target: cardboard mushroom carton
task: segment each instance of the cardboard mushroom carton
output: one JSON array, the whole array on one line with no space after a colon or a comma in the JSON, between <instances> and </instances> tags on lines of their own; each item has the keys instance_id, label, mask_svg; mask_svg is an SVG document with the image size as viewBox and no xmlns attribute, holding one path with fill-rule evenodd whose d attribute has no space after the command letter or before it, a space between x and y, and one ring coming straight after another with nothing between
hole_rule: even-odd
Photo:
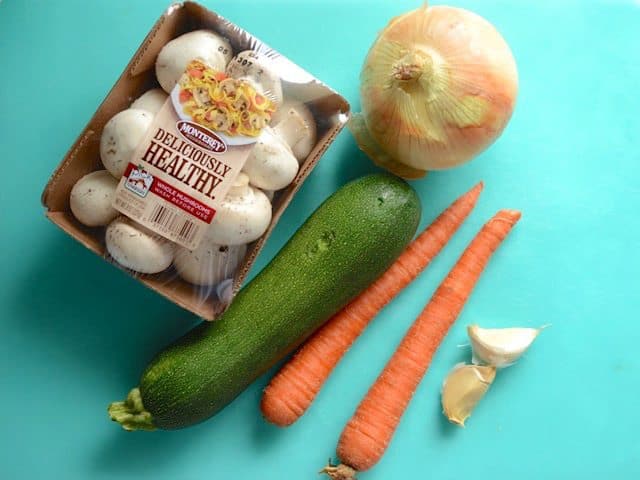
<instances>
[{"instance_id":1,"label":"cardboard mushroom carton","mask_svg":"<svg viewBox=\"0 0 640 480\"><path fill-rule=\"evenodd\" d=\"M95 253L109 260L109 256L105 249L105 227L86 227L75 218L70 207L70 194L77 181L89 173L104 168L100 154L101 135L107 122L117 114L130 107L133 101L148 91L159 87L155 66L158 55L168 42L186 33L202 29L213 31L227 39L235 53L251 50L269 51L275 70L280 74L284 105L304 105L291 111L291 115L313 115L316 131L316 143L305 158L300 158L299 151L293 150L301 165L292 182L277 194L273 203L272 219L265 233L257 240L248 245L248 249L233 278L233 296L237 292L270 234L295 194L327 148L348 120L349 106L344 98L284 57L275 52L243 29L192 1L171 5L154 25L113 87L51 177L42 195L42 202L51 221ZM225 307L214 294L203 297L202 291L180 277L173 266L161 273L152 275L138 274L128 271L143 283L180 306L208 320L215 319ZM155 112L161 109L163 97L157 90L136 101L135 107ZM251 60L241 56L236 69L246 71ZM288 126L284 123L274 128L286 136ZM256 73L247 70L247 75Z\"/></svg>"}]
</instances>

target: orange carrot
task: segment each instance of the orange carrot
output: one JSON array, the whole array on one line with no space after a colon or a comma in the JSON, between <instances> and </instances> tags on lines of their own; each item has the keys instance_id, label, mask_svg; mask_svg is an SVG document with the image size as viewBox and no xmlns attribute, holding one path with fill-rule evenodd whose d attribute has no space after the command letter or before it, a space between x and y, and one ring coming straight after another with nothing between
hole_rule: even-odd
<instances>
[{"instance_id":1,"label":"orange carrot","mask_svg":"<svg viewBox=\"0 0 640 480\"><path fill-rule=\"evenodd\" d=\"M393 355L358 407L342 433L336 451L343 464L336 466L330 464L322 470L335 480L348 480L355 477L355 473L369 469L379 461L385 451L408 404L431 362L433 356L449 329L458 316L492 254L520 218L520 211L502 210L486 223L468 246L404 337Z\"/></svg>"},{"instance_id":2,"label":"orange carrot","mask_svg":"<svg viewBox=\"0 0 640 480\"><path fill-rule=\"evenodd\" d=\"M308 408L326 380L341 358L378 312L388 303L420 273L442 249L473 209L483 187L481 181L451 205L418 237L407 248L387 271L382 276L322 327L305 343L291 360L279 371L266 388L261 403L261 410L267 420L279 426L288 426L295 422Z\"/></svg>"}]
</instances>

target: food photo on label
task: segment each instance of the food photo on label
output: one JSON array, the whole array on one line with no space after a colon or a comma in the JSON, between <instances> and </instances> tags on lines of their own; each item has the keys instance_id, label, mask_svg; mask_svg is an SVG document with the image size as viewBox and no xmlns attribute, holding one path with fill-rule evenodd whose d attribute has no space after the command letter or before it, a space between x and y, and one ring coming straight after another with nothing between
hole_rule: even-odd
<instances>
[{"instance_id":1,"label":"food photo on label","mask_svg":"<svg viewBox=\"0 0 640 480\"><path fill-rule=\"evenodd\" d=\"M262 128L269 124L271 118L277 107L269 94L255 86L254 82L243 77L237 79L217 70L208 67L203 63L197 60L189 63L184 74L178 82L179 89L174 90L172 97L177 96L176 109L181 116L193 120L200 125L233 137L239 135L251 137L258 136Z\"/></svg>"},{"instance_id":2,"label":"food photo on label","mask_svg":"<svg viewBox=\"0 0 640 480\"><path fill-rule=\"evenodd\" d=\"M10 361L3 366L3 420L9 445L0 477L137 480L329 478L333 480L478 477L485 480L595 478L604 471L619 480L640 478L633 414L636 379L635 274L640 266L632 247L640 232L634 123L640 104L632 94L640 78L632 56L640 10L628 0L605 6L589 0L580 9L562 4L455 0L451 5L421 0L311 0L304 2L225 0L119 2L66 0L64 7L0 1L0 50L6 70L0 95L10 120L0 116L5 157L3 225L6 231L0 329ZM596 362L586 346L598 344L604 350ZM593 381L584 382L585 364ZM614 222L625 228L603 229Z\"/></svg>"}]
</instances>

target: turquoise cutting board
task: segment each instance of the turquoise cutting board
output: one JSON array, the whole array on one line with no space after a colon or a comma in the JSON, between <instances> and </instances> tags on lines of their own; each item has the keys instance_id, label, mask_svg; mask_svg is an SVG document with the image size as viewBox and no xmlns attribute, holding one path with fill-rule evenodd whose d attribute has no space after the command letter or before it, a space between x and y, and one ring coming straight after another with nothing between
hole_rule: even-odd
<instances>
[{"instance_id":1,"label":"turquoise cutting board","mask_svg":"<svg viewBox=\"0 0 640 480\"><path fill-rule=\"evenodd\" d=\"M423 201L423 227L454 198L482 178L486 185L476 210L429 269L384 310L340 364L308 413L287 431L270 426L259 416L258 401L268 376L261 378L216 418L186 431L126 433L107 419L106 405L124 396L156 350L189 328L195 319L90 253L46 220L38 199L47 179L168 2L158 1L6 0L0 3L0 144L2 148L0 310L0 479L139 479L162 480L219 479L312 479L333 453L342 428L425 302L482 223L499 208L521 208L524 218L493 259L413 399L383 460L362 479L640 479L640 363L638 359L640 295L640 158L638 138L640 103L640 3L636 1L455 1L492 21L511 45L519 66L521 90L515 115L500 141L470 164L413 183ZM203 3L249 30L344 94L358 111L358 73L367 48L389 18L419 5L419 1L272 1L208 0ZM448 369L467 358L465 326L475 322L488 326L536 326L550 323L522 362L500 374L464 430L448 424L441 414L439 388ZM375 170L345 130L328 151L285 214L252 272L259 271L322 200L346 181Z\"/></svg>"}]
</instances>

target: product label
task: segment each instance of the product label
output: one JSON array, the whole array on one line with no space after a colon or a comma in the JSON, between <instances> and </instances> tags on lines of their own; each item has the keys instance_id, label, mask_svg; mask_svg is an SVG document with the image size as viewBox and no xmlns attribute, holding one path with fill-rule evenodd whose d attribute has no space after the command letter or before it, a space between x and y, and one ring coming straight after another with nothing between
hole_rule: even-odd
<instances>
[{"instance_id":1,"label":"product label","mask_svg":"<svg viewBox=\"0 0 640 480\"><path fill-rule=\"evenodd\" d=\"M229 78L223 73L209 68L199 61L193 61L189 65L136 150L118 186L113 204L114 208L158 234L189 249L195 249L203 237L223 199L241 170L263 127L268 124L275 110L273 102L256 91L249 82Z\"/></svg>"}]
</instances>

